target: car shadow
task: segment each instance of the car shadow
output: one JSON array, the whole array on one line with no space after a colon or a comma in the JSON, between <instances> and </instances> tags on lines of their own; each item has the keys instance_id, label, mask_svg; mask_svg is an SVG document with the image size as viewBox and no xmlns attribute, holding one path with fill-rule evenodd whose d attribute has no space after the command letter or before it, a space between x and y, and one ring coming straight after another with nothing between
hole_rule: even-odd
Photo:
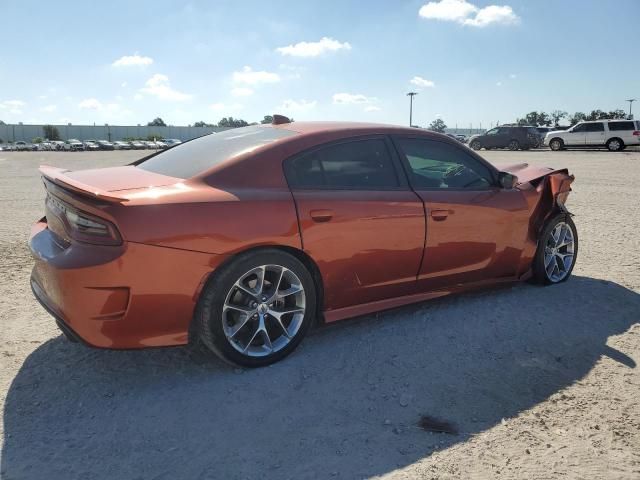
<instances>
[{"instance_id":1,"label":"car shadow","mask_svg":"<svg viewBox=\"0 0 640 480\"><path fill-rule=\"evenodd\" d=\"M316 330L289 359L267 368L247 371L231 368L216 360L203 361L188 348L117 352L90 349L58 337L40 346L26 360L9 388L5 405L1 476L5 478L157 478L360 478L383 474L417 461L466 439L530 408L584 377L604 355L618 363L620 369L636 368L636 360L607 345L608 337L623 333L639 321L640 295L614 283L576 276L566 283L548 288L523 285L448 298L399 309ZM457 434L427 433L416 426L423 414L451 425Z\"/></svg>"}]
</instances>

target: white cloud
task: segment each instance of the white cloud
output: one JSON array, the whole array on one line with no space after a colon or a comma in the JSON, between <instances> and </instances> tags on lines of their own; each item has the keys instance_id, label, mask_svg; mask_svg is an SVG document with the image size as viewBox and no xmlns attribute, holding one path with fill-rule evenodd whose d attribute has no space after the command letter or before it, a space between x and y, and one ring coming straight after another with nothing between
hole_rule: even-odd
<instances>
[{"instance_id":1,"label":"white cloud","mask_svg":"<svg viewBox=\"0 0 640 480\"><path fill-rule=\"evenodd\" d=\"M10 114L18 115L23 113L22 107L26 105L24 101L18 100L7 100L0 103L0 109L5 110Z\"/></svg>"},{"instance_id":2,"label":"white cloud","mask_svg":"<svg viewBox=\"0 0 640 480\"><path fill-rule=\"evenodd\" d=\"M236 87L231 90L231 94L234 96L241 97L249 96L253 94L254 92L255 91L250 88L244 87Z\"/></svg>"},{"instance_id":3,"label":"white cloud","mask_svg":"<svg viewBox=\"0 0 640 480\"><path fill-rule=\"evenodd\" d=\"M55 105L47 105L41 109L42 112L51 113L57 110L57 106Z\"/></svg>"},{"instance_id":4,"label":"white cloud","mask_svg":"<svg viewBox=\"0 0 640 480\"><path fill-rule=\"evenodd\" d=\"M128 83L126 82L122 82L121 85L122 89L123 88L127 87Z\"/></svg>"},{"instance_id":5,"label":"white cloud","mask_svg":"<svg viewBox=\"0 0 640 480\"><path fill-rule=\"evenodd\" d=\"M328 52L333 52L341 50L351 50L351 45L347 42L342 43L330 37L322 37L318 42L299 42L299 43L277 48L276 51L283 55L286 55L296 57L316 57Z\"/></svg>"},{"instance_id":6,"label":"white cloud","mask_svg":"<svg viewBox=\"0 0 640 480\"><path fill-rule=\"evenodd\" d=\"M141 93L154 96L161 100L174 101L182 101L192 99L192 95L178 91L172 88L168 76L161 74L156 74L146 81L144 88L140 89Z\"/></svg>"},{"instance_id":7,"label":"white cloud","mask_svg":"<svg viewBox=\"0 0 640 480\"><path fill-rule=\"evenodd\" d=\"M364 111L367 112L373 112L380 111L381 109L380 107L373 105L368 105L370 106L365 107Z\"/></svg>"},{"instance_id":8,"label":"white cloud","mask_svg":"<svg viewBox=\"0 0 640 480\"><path fill-rule=\"evenodd\" d=\"M502 82L500 81L499 80L496 84L496 86L500 87L501 85L502 87Z\"/></svg>"},{"instance_id":9,"label":"white cloud","mask_svg":"<svg viewBox=\"0 0 640 480\"><path fill-rule=\"evenodd\" d=\"M136 53L136 54L129 56L123 56L112 63L113 67L149 66L155 61L151 58L146 56L141 56Z\"/></svg>"},{"instance_id":10,"label":"white cloud","mask_svg":"<svg viewBox=\"0 0 640 480\"><path fill-rule=\"evenodd\" d=\"M433 81L425 79L419 76L414 76L410 81L410 83L419 87L433 87L436 85Z\"/></svg>"},{"instance_id":11,"label":"white cloud","mask_svg":"<svg viewBox=\"0 0 640 480\"><path fill-rule=\"evenodd\" d=\"M246 66L240 71L233 72L233 81L237 83L251 85L256 85L264 83L276 83L280 81L280 76L276 73L264 71L254 71L250 66Z\"/></svg>"},{"instance_id":12,"label":"white cloud","mask_svg":"<svg viewBox=\"0 0 640 480\"><path fill-rule=\"evenodd\" d=\"M332 98L334 104L363 104L372 103L378 100L374 97L368 97L364 95L360 94L340 93L335 93Z\"/></svg>"},{"instance_id":13,"label":"white cloud","mask_svg":"<svg viewBox=\"0 0 640 480\"><path fill-rule=\"evenodd\" d=\"M517 77L517 75L513 73L508 76L512 79L516 79Z\"/></svg>"},{"instance_id":14,"label":"white cloud","mask_svg":"<svg viewBox=\"0 0 640 480\"><path fill-rule=\"evenodd\" d=\"M313 101L301 100L298 101L290 99L286 99L280 106L276 107L276 111L287 112L302 112L310 110L315 108L317 104L317 101Z\"/></svg>"},{"instance_id":15,"label":"white cloud","mask_svg":"<svg viewBox=\"0 0 640 480\"><path fill-rule=\"evenodd\" d=\"M242 110L243 106L237 103L228 105L220 102L218 103L214 103L208 106L210 109L216 112L223 112L223 111L227 112L235 113Z\"/></svg>"},{"instance_id":16,"label":"white cloud","mask_svg":"<svg viewBox=\"0 0 640 480\"><path fill-rule=\"evenodd\" d=\"M441 0L429 2L422 6L419 11L419 16L427 19L445 21L451 21L470 26L479 27L484 27L493 24L498 24L507 25L519 23L520 19L514 12L511 6L503 5L505 6L491 5L481 8L464 0Z\"/></svg>"},{"instance_id":17,"label":"white cloud","mask_svg":"<svg viewBox=\"0 0 640 480\"><path fill-rule=\"evenodd\" d=\"M82 109L101 110L103 106L101 102L98 100L94 98L89 98L81 101L78 105L79 108Z\"/></svg>"},{"instance_id":18,"label":"white cloud","mask_svg":"<svg viewBox=\"0 0 640 480\"><path fill-rule=\"evenodd\" d=\"M136 93L133 98L134 98L134 100L138 101L143 99L144 98L142 94Z\"/></svg>"}]
</instances>

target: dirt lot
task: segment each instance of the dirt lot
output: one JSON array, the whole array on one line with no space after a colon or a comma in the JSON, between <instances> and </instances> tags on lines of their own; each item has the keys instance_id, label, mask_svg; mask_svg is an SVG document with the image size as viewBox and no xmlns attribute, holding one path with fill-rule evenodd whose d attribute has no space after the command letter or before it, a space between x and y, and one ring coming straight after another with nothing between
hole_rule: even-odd
<instances>
[{"instance_id":1,"label":"dirt lot","mask_svg":"<svg viewBox=\"0 0 640 480\"><path fill-rule=\"evenodd\" d=\"M304 478L398 478L640 479L640 219L640 151L614 154L603 152L482 152L488 159L569 167L577 178L569 204L580 233L580 252L572 280L548 289L526 284L416 305L316 330L288 360L263 370L245 371L195 357L185 348L116 352L92 350L63 339L51 319L33 299L28 284L31 262L26 243L30 223L43 214L43 193L36 167L43 162L73 169L124 164L139 156L138 152L73 154L0 152L0 400L3 406L1 474L2 479L149 478L299 479ZM457 434L423 432L415 425L423 414L453 423Z\"/></svg>"}]
</instances>

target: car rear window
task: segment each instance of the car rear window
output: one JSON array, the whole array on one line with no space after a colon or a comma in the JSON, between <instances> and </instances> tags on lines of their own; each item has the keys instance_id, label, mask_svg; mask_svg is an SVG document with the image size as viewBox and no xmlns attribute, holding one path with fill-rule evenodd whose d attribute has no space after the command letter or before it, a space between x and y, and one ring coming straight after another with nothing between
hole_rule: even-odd
<instances>
[{"instance_id":1,"label":"car rear window","mask_svg":"<svg viewBox=\"0 0 640 480\"><path fill-rule=\"evenodd\" d=\"M141 169L179 178L190 178L203 172L227 160L278 140L299 134L290 130L265 126L248 126L210 134L178 145L151 157L136 166Z\"/></svg>"},{"instance_id":2,"label":"car rear window","mask_svg":"<svg viewBox=\"0 0 640 480\"><path fill-rule=\"evenodd\" d=\"M614 131L635 130L634 122L632 121L621 121L617 122L609 122L609 131Z\"/></svg>"},{"instance_id":3,"label":"car rear window","mask_svg":"<svg viewBox=\"0 0 640 480\"><path fill-rule=\"evenodd\" d=\"M293 188L308 189L343 189L366 190L397 189L400 185L386 142L382 139L364 139L323 146L313 151L290 160L286 163L285 172L288 182Z\"/></svg>"}]
</instances>

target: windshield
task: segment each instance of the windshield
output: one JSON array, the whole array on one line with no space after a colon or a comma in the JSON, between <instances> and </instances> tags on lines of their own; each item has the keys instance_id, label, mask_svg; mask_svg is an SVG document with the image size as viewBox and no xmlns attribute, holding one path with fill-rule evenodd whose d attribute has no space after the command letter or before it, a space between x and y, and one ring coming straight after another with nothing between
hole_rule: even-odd
<instances>
[{"instance_id":1,"label":"windshield","mask_svg":"<svg viewBox=\"0 0 640 480\"><path fill-rule=\"evenodd\" d=\"M297 133L289 130L260 126L250 126L232 129L204 136L178 145L158 154L139 164L138 168L149 171L179 178L189 178L201 173L226 160L286 137L297 135Z\"/></svg>"}]
</instances>

